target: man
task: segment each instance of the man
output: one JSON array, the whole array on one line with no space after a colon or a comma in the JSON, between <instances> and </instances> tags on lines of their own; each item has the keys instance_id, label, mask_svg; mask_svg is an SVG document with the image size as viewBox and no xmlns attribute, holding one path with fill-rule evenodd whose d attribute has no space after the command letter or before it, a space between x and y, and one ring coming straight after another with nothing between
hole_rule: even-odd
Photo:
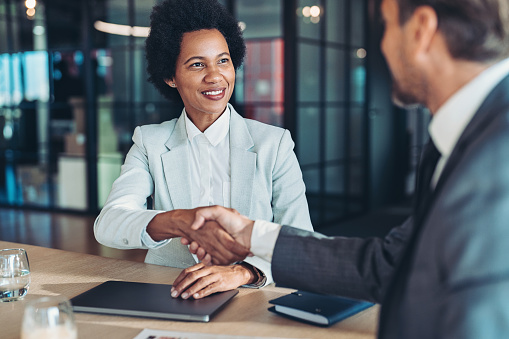
<instances>
[{"instance_id":1,"label":"man","mask_svg":"<svg viewBox=\"0 0 509 339\"><path fill-rule=\"evenodd\" d=\"M402 225L392 230L385 239L360 239L324 236L262 221L254 222L233 212L216 206L199 210L192 228L197 230L205 221L215 220L254 254L272 262L273 277L278 285L374 301L382 304L379 331L379 338L503 338L509 336L509 262L506 255L509 240L509 0L383 0L381 6L385 30L381 47L393 75L395 102L406 105L418 103L427 106L433 115L429 130L432 142L428 146L419 169L417 189L417 204L413 215ZM176 295L185 290L193 295L192 278L191 274L177 282ZM215 254L212 249L192 243L191 247L202 256Z\"/></svg>"}]
</instances>

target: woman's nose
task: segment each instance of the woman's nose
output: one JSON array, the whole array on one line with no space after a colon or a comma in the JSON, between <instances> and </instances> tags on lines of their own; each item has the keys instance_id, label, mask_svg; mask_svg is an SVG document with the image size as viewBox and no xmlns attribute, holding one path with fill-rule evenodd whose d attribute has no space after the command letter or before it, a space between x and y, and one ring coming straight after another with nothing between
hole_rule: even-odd
<instances>
[{"instance_id":1,"label":"woman's nose","mask_svg":"<svg viewBox=\"0 0 509 339\"><path fill-rule=\"evenodd\" d=\"M204 78L204 81L208 83L216 83L222 80L222 76L217 67L211 67L207 69L207 72Z\"/></svg>"}]
</instances>

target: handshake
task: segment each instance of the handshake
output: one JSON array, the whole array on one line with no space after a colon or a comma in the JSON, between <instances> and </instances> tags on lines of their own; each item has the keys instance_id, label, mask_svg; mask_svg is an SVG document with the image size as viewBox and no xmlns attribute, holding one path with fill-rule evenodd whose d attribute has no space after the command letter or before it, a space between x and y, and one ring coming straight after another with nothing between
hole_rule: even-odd
<instances>
[{"instance_id":1,"label":"handshake","mask_svg":"<svg viewBox=\"0 0 509 339\"><path fill-rule=\"evenodd\" d=\"M188 210L186 219L191 222L190 227L181 227L182 235L181 243L185 245L190 245L189 248L192 253L196 254L199 260L206 265L225 265L240 261L249 256L253 256L250 251L251 243L251 238L254 222L246 217L240 214L236 210L218 206L211 206Z\"/></svg>"}]
</instances>

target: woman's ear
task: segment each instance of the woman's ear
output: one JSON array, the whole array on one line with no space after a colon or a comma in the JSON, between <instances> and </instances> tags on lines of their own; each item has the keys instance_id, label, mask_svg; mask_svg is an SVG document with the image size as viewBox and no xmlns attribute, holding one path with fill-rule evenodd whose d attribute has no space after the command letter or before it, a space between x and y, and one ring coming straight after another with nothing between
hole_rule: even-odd
<instances>
[{"instance_id":1,"label":"woman's ear","mask_svg":"<svg viewBox=\"0 0 509 339\"><path fill-rule=\"evenodd\" d=\"M165 82L166 83L171 87L174 88L178 87L177 86L174 80L174 78L170 79L166 79Z\"/></svg>"}]
</instances>

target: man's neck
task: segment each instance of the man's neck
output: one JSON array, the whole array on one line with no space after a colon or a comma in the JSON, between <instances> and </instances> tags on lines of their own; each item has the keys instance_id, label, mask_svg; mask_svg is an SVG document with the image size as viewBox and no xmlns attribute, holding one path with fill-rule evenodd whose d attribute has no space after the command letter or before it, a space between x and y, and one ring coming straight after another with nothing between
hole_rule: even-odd
<instances>
[{"instance_id":1,"label":"man's neck","mask_svg":"<svg viewBox=\"0 0 509 339\"><path fill-rule=\"evenodd\" d=\"M481 73L496 62L484 63L459 60L452 60L449 62L444 62L433 74L429 76L428 81L429 86L426 105L430 111L433 116L445 102L460 89L475 78Z\"/></svg>"}]
</instances>

